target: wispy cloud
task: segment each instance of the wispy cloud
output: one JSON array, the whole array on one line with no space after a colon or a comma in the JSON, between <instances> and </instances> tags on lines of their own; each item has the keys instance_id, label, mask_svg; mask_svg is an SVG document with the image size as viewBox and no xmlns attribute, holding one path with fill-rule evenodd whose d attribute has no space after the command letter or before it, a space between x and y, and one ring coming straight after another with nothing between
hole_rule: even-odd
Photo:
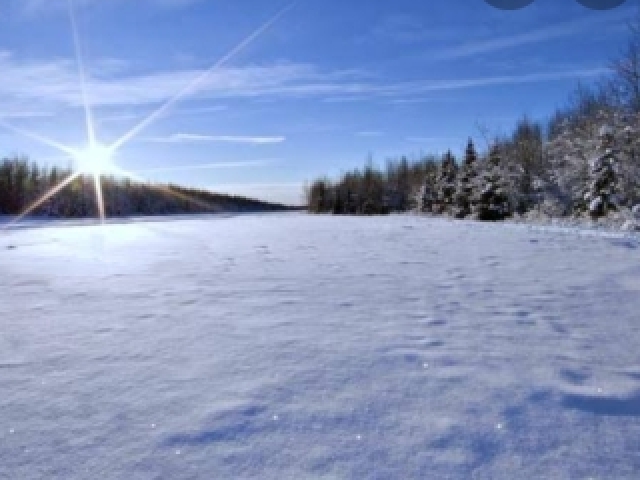
<instances>
[{"instance_id":1,"label":"wispy cloud","mask_svg":"<svg viewBox=\"0 0 640 480\"><path fill-rule=\"evenodd\" d=\"M502 85L510 85L554 81L566 79L574 79L599 76L609 72L609 68L599 67L595 68L535 73L531 73L518 75L507 75L436 81L423 83L405 84L403 88L395 89L400 93L412 93L457 90Z\"/></svg>"},{"instance_id":2,"label":"wispy cloud","mask_svg":"<svg viewBox=\"0 0 640 480\"><path fill-rule=\"evenodd\" d=\"M450 137L427 137L415 136L411 136L404 139L408 142L411 143L430 144L447 142L458 141L458 138Z\"/></svg>"},{"instance_id":3,"label":"wispy cloud","mask_svg":"<svg viewBox=\"0 0 640 480\"><path fill-rule=\"evenodd\" d=\"M482 41L478 40L447 48L443 48L429 55L430 59L439 60L457 59L509 49L525 45L541 43L564 37L574 36L583 32L613 24L617 21L621 22L630 17L630 11L625 9L616 12L613 16L606 16L598 15L553 25L547 26L526 32L513 35L494 38Z\"/></svg>"},{"instance_id":4,"label":"wispy cloud","mask_svg":"<svg viewBox=\"0 0 640 480\"><path fill-rule=\"evenodd\" d=\"M172 116L193 116L208 115L212 113L217 113L229 110L229 107L225 105L212 105L208 106L183 108L178 108L172 112ZM99 115L97 119L101 122L120 122L134 120L140 120L145 117L144 113L132 111L115 111L115 112ZM0 117L2 116L0 112Z\"/></svg>"},{"instance_id":5,"label":"wispy cloud","mask_svg":"<svg viewBox=\"0 0 640 480\"><path fill-rule=\"evenodd\" d=\"M339 86L346 80L352 80L357 73L350 71L324 73L317 71L313 66L305 64L278 64L269 66L256 66L220 68L209 75L192 94L193 97L202 98L258 97L282 94L304 94L305 90L312 92L340 90ZM35 100L62 106L78 107L82 105L82 97L75 67L70 60L27 61L18 59L9 52L0 52L0 69L3 73L3 80L0 84L0 98L10 99L27 103ZM154 72L141 75L121 75L117 78L103 78L92 72L88 80L91 102L95 107L142 106L161 103L201 76L206 70L174 70Z\"/></svg>"},{"instance_id":6,"label":"wispy cloud","mask_svg":"<svg viewBox=\"0 0 640 480\"><path fill-rule=\"evenodd\" d=\"M363 137L379 137L384 135L384 133L380 131L360 131L355 133L356 136Z\"/></svg>"},{"instance_id":7,"label":"wispy cloud","mask_svg":"<svg viewBox=\"0 0 640 480\"><path fill-rule=\"evenodd\" d=\"M225 135L208 135L185 133L177 133L162 137L155 137L147 139L147 141L157 143L228 143L251 144L258 145L283 143L287 139L282 136L247 136Z\"/></svg>"},{"instance_id":8,"label":"wispy cloud","mask_svg":"<svg viewBox=\"0 0 640 480\"><path fill-rule=\"evenodd\" d=\"M360 71L348 70L326 72L308 64L278 64L267 66L254 66L222 68L212 73L193 93L193 97L198 99L307 97L318 96L322 98L334 97L367 99L375 96L389 99L400 98L432 92L450 91L500 85L557 81L562 79L591 77L601 75L609 70L605 68L570 69L555 71L542 71L510 75L447 79L428 79L410 82L383 83ZM18 60L8 52L0 53L0 69L3 73L3 80L0 84L0 97L15 105L24 105L25 112L31 110L35 101L45 110L50 108L79 107L82 101L77 75L71 62L64 60L50 60L38 62ZM156 105L171 97L204 72L200 70L177 70L136 75L102 78L94 76L89 79L90 100L95 107L140 107Z\"/></svg>"},{"instance_id":9,"label":"wispy cloud","mask_svg":"<svg viewBox=\"0 0 640 480\"><path fill-rule=\"evenodd\" d=\"M204 170L227 169L261 167L273 165L278 160L274 159L265 159L261 160L247 161L225 162L211 163L202 164L171 166L135 170L135 173L141 174L146 173L179 172L183 171Z\"/></svg>"},{"instance_id":10,"label":"wispy cloud","mask_svg":"<svg viewBox=\"0 0 640 480\"><path fill-rule=\"evenodd\" d=\"M439 41L452 40L460 35L460 30L452 25L445 27L442 26L438 27L433 25L433 20L419 15L408 13L393 13L381 19L378 23L374 24L370 31L365 35L357 37L356 41L360 43L370 43L374 44L381 41L402 44L412 44L430 41Z\"/></svg>"},{"instance_id":11,"label":"wispy cloud","mask_svg":"<svg viewBox=\"0 0 640 480\"><path fill-rule=\"evenodd\" d=\"M327 97L322 99L322 103L335 104L340 104L358 102L360 102L365 99L360 95L355 94L353 95L342 95L338 94L340 95ZM328 87L330 86L325 86Z\"/></svg>"},{"instance_id":12,"label":"wispy cloud","mask_svg":"<svg viewBox=\"0 0 640 480\"><path fill-rule=\"evenodd\" d=\"M230 108L226 105L208 105L210 106L205 106L177 109L174 111L174 115L196 115L214 113L226 111Z\"/></svg>"},{"instance_id":13,"label":"wispy cloud","mask_svg":"<svg viewBox=\"0 0 640 480\"><path fill-rule=\"evenodd\" d=\"M30 15L36 14L42 12L66 10L68 0L10 0L24 13ZM189 6L204 0L138 0L136 1L148 7L175 8L181 8ZM111 6L115 5L128 3L127 0L73 0L74 4L77 8L100 5L100 6L107 5Z\"/></svg>"},{"instance_id":14,"label":"wispy cloud","mask_svg":"<svg viewBox=\"0 0 640 480\"><path fill-rule=\"evenodd\" d=\"M0 108L0 119L10 119L33 118L41 118L50 117L54 116L54 113L50 111L24 110L15 110Z\"/></svg>"},{"instance_id":15,"label":"wispy cloud","mask_svg":"<svg viewBox=\"0 0 640 480\"><path fill-rule=\"evenodd\" d=\"M189 6L196 3L204 1L202 0L145 0L153 5L161 6L162 7L175 8Z\"/></svg>"}]
</instances>

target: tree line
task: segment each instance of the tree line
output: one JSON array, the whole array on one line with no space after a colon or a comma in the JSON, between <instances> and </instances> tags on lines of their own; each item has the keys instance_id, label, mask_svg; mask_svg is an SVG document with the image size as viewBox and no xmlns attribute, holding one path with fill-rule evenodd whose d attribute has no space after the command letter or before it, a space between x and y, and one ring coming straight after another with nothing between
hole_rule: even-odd
<instances>
[{"instance_id":1,"label":"tree line","mask_svg":"<svg viewBox=\"0 0 640 480\"><path fill-rule=\"evenodd\" d=\"M0 215L19 215L30 209L30 215L67 218L95 216L100 210L96 200L95 181L93 176L79 175L49 198L38 204L46 196L73 175L72 170L56 167L43 167L25 158L13 158L0 161ZM100 180L104 201L105 214L110 217L125 216L254 211L275 211L286 210L291 207L236 196L226 195L172 185L135 182L129 179L103 175ZM30 208L37 204L36 208Z\"/></svg>"},{"instance_id":2,"label":"tree line","mask_svg":"<svg viewBox=\"0 0 640 480\"><path fill-rule=\"evenodd\" d=\"M626 50L611 65L611 74L591 86L579 85L569 97L566 106L553 113L547 122L536 122L526 117L521 118L510 134L491 138L482 130L487 147L481 152L470 137L462 158L456 158L450 150L443 155L429 155L410 161L405 157L387 162L386 169L379 169L370 159L364 168L347 172L334 181L326 177L317 179L305 190L309 212L343 214L383 214L417 209L435 214L482 220L501 220L514 215L541 214L550 216L590 215L596 218L640 204L640 16L629 25L631 34Z\"/></svg>"}]
</instances>

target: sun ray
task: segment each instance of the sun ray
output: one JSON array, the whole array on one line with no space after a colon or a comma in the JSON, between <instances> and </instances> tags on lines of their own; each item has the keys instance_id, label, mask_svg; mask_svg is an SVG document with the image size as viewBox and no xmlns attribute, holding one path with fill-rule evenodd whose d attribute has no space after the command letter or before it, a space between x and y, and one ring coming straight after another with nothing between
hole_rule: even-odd
<instances>
[{"instance_id":1,"label":"sun ray","mask_svg":"<svg viewBox=\"0 0 640 480\"><path fill-rule=\"evenodd\" d=\"M284 8L245 38L209 68L194 79L176 94L107 148L111 154L133 139L142 131L168 112L175 104L190 94L216 70L222 67L267 31L295 6L298 0ZM84 110L88 145L86 151L95 153L101 147L97 142L95 128L89 96L85 65L82 56L79 32L74 7L73 0L67 0L69 14ZM40 134L9 124L0 117L0 126L13 132L60 151L74 160L84 156L83 150L77 150ZM200 200L166 186L150 184L137 175L114 165L109 165L113 171L140 183L146 183L149 187L213 212L221 211L219 207ZM7 229L18 223L84 173L79 169L43 195L3 228ZM97 208L101 223L105 222L106 212L101 179L103 171L95 164L93 174Z\"/></svg>"},{"instance_id":2,"label":"sun ray","mask_svg":"<svg viewBox=\"0 0 640 480\"><path fill-rule=\"evenodd\" d=\"M91 106L89 98L86 70L84 65L77 22L74 7L73 0L67 0L70 21L73 39L78 74L80 81L85 118L88 144L90 150L95 150L97 146L96 137ZM98 210L98 215L102 224L104 224L106 216L104 199L102 187L101 176L102 172L96 169L93 173L96 203Z\"/></svg>"},{"instance_id":3,"label":"sun ray","mask_svg":"<svg viewBox=\"0 0 640 480\"><path fill-rule=\"evenodd\" d=\"M297 2L293 2L280 11L270 19L249 35L226 54L205 71L195 78L175 95L169 99L157 109L112 144L113 151L117 150L137 136L138 134L157 120L172 108L179 101L190 94L216 70L222 67L239 53L267 31L295 6Z\"/></svg>"},{"instance_id":4,"label":"sun ray","mask_svg":"<svg viewBox=\"0 0 640 480\"><path fill-rule=\"evenodd\" d=\"M73 149L56 141L42 135L20 128L8 123L4 120L0 120L0 125L6 129L25 137L55 149L70 156L74 156L77 152Z\"/></svg>"},{"instance_id":5,"label":"sun ray","mask_svg":"<svg viewBox=\"0 0 640 480\"><path fill-rule=\"evenodd\" d=\"M97 173L93 175L94 179L94 183L96 196L96 203L97 205L99 218L101 223L104 224L106 218L104 198L102 189L101 178L101 174Z\"/></svg>"},{"instance_id":6,"label":"sun ray","mask_svg":"<svg viewBox=\"0 0 640 480\"><path fill-rule=\"evenodd\" d=\"M132 172L123 169L114 165L113 170L120 175L131 179L139 183L144 184L150 188L151 188L169 195L191 203L211 212L218 212L222 210L219 207L195 198L189 195L173 190L169 187L157 184L148 183L144 178Z\"/></svg>"},{"instance_id":7,"label":"sun ray","mask_svg":"<svg viewBox=\"0 0 640 480\"><path fill-rule=\"evenodd\" d=\"M86 77L86 71L84 65L81 49L77 23L76 17L74 9L73 0L67 0L68 5L69 17L72 33L76 60L82 95L83 107L84 107L87 135L89 146L93 146L95 143L95 132L90 102L89 101L88 89Z\"/></svg>"},{"instance_id":8,"label":"sun ray","mask_svg":"<svg viewBox=\"0 0 640 480\"><path fill-rule=\"evenodd\" d=\"M7 229L22 221L27 216L51 198L80 176L80 172L76 172L71 174L64 180L52 188L24 210L21 214L6 225L3 229Z\"/></svg>"},{"instance_id":9,"label":"sun ray","mask_svg":"<svg viewBox=\"0 0 640 480\"><path fill-rule=\"evenodd\" d=\"M149 184L150 187L157 190L187 202L198 206L213 213L221 211L220 207L215 206L207 202L202 201L195 198L191 196L171 189L171 188L161 185L157 185Z\"/></svg>"}]
</instances>

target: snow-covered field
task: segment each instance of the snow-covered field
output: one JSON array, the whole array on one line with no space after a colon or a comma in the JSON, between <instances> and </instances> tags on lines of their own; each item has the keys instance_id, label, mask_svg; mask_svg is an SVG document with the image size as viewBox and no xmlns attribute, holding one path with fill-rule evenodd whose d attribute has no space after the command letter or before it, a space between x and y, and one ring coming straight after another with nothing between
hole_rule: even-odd
<instances>
[{"instance_id":1,"label":"snow-covered field","mask_svg":"<svg viewBox=\"0 0 640 480\"><path fill-rule=\"evenodd\" d=\"M339 218L298 214L270 214L111 224L107 226L53 226L0 232L0 478L13 479L290 479L339 478L414 479L587 479L640 479L640 241L635 237L597 232L458 222L414 216L375 218Z\"/></svg>"}]
</instances>

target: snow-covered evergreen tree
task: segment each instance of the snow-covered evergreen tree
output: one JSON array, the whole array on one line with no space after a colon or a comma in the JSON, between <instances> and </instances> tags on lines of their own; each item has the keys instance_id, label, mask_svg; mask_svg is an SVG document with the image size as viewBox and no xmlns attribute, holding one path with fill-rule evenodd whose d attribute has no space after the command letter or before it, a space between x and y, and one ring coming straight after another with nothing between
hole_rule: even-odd
<instances>
[{"instance_id":1,"label":"snow-covered evergreen tree","mask_svg":"<svg viewBox=\"0 0 640 480\"><path fill-rule=\"evenodd\" d=\"M429 213L433 212L434 203L436 199L435 192L432 185L430 181L425 181L422 187L420 196L422 204L421 205L421 211Z\"/></svg>"},{"instance_id":2,"label":"snow-covered evergreen tree","mask_svg":"<svg viewBox=\"0 0 640 480\"><path fill-rule=\"evenodd\" d=\"M619 201L617 197L617 181L616 160L614 152L612 148L614 143L614 134L613 129L609 126L602 126L599 133L601 143L598 156L593 161L591 167L591 180L584 198L588 204L588 209L589 215L593 218L597 218L605 216L611 211L616 211L619 207Z\"/></svg>"},{"instance_id":3,"label":"snow-covered evergreen tree","mask_svg":"<svg viewBox=\"0 0 640 480\"><path fill-rule=\"evenodd\" d=\"M509 187L507 179L507 173L504 160L498 146L492 147L480 178L480 188L477 192L473 204L473 215L475 219L486 221L495 221L502 220L512 215L512 210L509 198Z\"/></svg>"},{"instance_id":4,"label":"snow-covered evergreen tree","mask_svg":"<svg viewBox=\"0 0 640 480\"><path fill-rule=\"evenodd\" d=\"M458 169L455 159L451 151L447 151L442 160L439 171L438 178L436 184L435 200L433 204L433 213L442 214L450 212L454 204L454 198L456 191L456 181Z\"/></svg>"},{"instance_id":5,"label":"snow-covered evergreen tree","mask_svg":"<svg viewBox=\"0 0 640 480\"><path fill-rule=\"evenodd\" d=\"M472 206L474 191L477 187L477 153L473 141L470 137L465 152L465 156L463 164L459 171L454 202L455 202L454 215L457 218L464 218L472 213Z\"/></svg>"}]
</instances>

